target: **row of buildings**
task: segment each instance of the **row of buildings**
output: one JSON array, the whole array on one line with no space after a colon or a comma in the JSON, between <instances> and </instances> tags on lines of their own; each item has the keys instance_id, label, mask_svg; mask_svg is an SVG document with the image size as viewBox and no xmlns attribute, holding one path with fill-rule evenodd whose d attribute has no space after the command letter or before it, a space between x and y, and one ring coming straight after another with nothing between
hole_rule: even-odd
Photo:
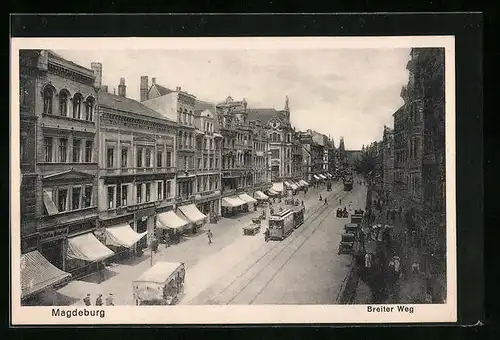
<instances>
[{"instance_id":1,"label":"row of buildings","mask_svg":"<svg viewBox=\"0 0 500 340\"><path fill-rule=\"evenodd\" d=\"M409 73L409 82L402 88L401 95L405 104L394 113L394 128L384 127L382 140L374 143L366 149L376 157L374 186L387 200L395 202L397 208L401 207L408 215L409 227L420 236L420 252L429 259L428 263L434 276L439 275L437 268L444 267L446 252L446 236L445 137L445 107L444 48L413 48L407 66Z\"/></svg>"},{"instance_id":2,"label":"row of buildings","mask_svg":"<svg viewBox=\"0 0 500 340\"><path fill-rule=\"evenodd\" d=\"M49 50L21 50L20 55L20 91L21 243L23 264L38 272L22 271L23 297L40 290L39 284L48 283L67 273L77 277L97 269L99 263L114 251L147 247L152 237L174 230L195 230L208 220L216 221L225 212L238 211L239 207L266 196L265 192L285 191L292 182L321 180L330 177L334 167L334 145L328 138L313 131L296 132L291 123L288 97L283 110L248 108L246 100L234 100L230 97L219 103L205 102L180 88L170 89L145 76L140 78L140 101L128 98L126 80L122 78L113 94L102 81L102 63L91 63L91 69L76 64Z\"/></svg>"}]
</instances>

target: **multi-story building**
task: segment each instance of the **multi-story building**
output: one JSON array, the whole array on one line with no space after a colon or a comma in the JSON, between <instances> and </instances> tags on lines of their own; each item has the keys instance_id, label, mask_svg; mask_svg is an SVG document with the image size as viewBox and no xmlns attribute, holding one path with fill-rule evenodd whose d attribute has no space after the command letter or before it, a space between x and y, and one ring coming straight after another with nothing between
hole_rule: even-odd
<instances>
[{"instance_id":1,"label":"multi-story building","mask_svg":"<svg viewBox=\"0 0 500 340\"><path fill-rule=\"evenodd\" d=\"M292 179L297 182L304 178L303 175L303 149L302 144L300 140L300 133L294 131L292 135Z\"/></svg>"},{"instance_id":2,"label":"multi-story building","mask_svg":"<svg viewBox=\"0 0 500 340\"><path fill-rule=\"evenodd\" d=\"M407 134L406 127L407 124L406 119L406 113L403 105L393 114L394 120L393 141L394 139L394 171L393 194L394 200L402 206L406 206L409 204L406 203L408 187L407 184L408 176L406 166L407 153L408 149L406 145L406 138Z\"/></svg>"},{"instance_id":3,"label":"multi-story building","mask_svg":"<svg viewBox=\"0 0 500 340\"><path fill-rule=\"evenodd\" d=\"M336 177L337 170L336 167L336 151L334 141L333 139L329 139L328 144L328 173Z\"/></svg>"},{"instance_id":4,"label":"multi-story building","mask_svg":"<svg viewBox=\"0 0 500 340\"><path fill-rule=\"evenodd\" d=\"M176 154L176 186L177 190L176 195L176 206L189 222L195 232L201 225L206 222L206 216L200 212L196 205L196 196L201 188L197 187L198 182L197 178L200 177L202 182L209 174L204 173L195 163L197 141L205 134L195 127L195 119L196 97L183 90L178 86L175 91L167 88L156 83L156 78L152 78L152 85L149 87L148 76L142 76L140 82L141 102L146 106L160 113L165 117L177 123Z\"/></svg>"},{"instance_id":5,"label":"multi-story building","mask_svg":"<svg viewBox=\"0 0 500 340\"><path fill-rule=\"evenodd\" d=\"M382 158L383 173L382 174L382 188L385 194L387 199L391 196L392 197L393 188L394 180L394 147L393 130L386 126L384 126L383 137L382 141L383 145Z\"/></svg>"},{"instance_id":6,"label":"multi-story building","mask_svg":"<svg viewBox=\"0 0 500 340\"><path fill-rule=\"evenodd\" d=\"M268 189L271 185L270 167L269 146L267 133L259 119L255 121L250 121L250 126L253 132L253 160L254 186L254 190L264 191Z\"/></svg>"},{"instance_id":7,"label":"multi-story building","mask_svg":"<svg viewBox=\"0 0 500 340\"><path fill-rule=\"evenodd\" d=\"M292 168L292 155L293 145L292 136L294 132L290 120L290 113L288 96L286 97L284 109L278 110L271 108L253 108L248 110L248 116L250 120L260 120L267 131L269 142L271 165L271 176L272 182L283 182L287 180L292 179L293 175Z\"/></svg>"},{"instance_id":8,"label":"multi-story building","mask_svg":"<svg viewBox=\"0 0 500 340\"><path fill-rule=\"evenodd\" d=\"M299 132L298 137L302 146L302 178L303 178L310 183L314 182L313 181L313 159L311 147L313 143L312 139L312 135L306 132Z\"/></svg>"},{"instance_id":9,"label":"multi-story building","mask_svg":"<svg viewBox=\"0 0 500 340\"><path fill-rule=\"evenodd\" d=\"M221 196L222 145L222 135L217 132L218 128L216 124L216 112L215 105L213 104L197 100L195 107L196 144L196 152L195 150L197 173L197 192L195 199L198 209L212 220L216 220L221 214L221 208L220 204Z\"/></svg>"},{"instance_id":10,"label":"multi-story building","mask_svg":"<svg viewBox=\"0 0 500 340\"><path fill-rule=\"evenodd\" d=\"M303 150L303 172L304 176L307 176L307 181L312 183L326 179L324 168L325 166L324 156L325 157L324 135L319 134L311 130L309 130L300 133L300 139Z\"/></svg>"},{"instance_id":11,"label":"multi-story building","mask_svg":"<svg viewBox=\"0 0 500 340\"><path fill-rule=\"evenodd\" d=\"M20 165L21 177L20 196L21 238L21 253L24 254L37 248L37 240L38 236L37 225L37 184L38 176L36 170L36 129L38 116L36 110L36 101L38 96L37 85L37 80L39 71L38 64L41 50L21 50L19 55L20 87Z\"/></svg>"},{"instance_id":12,"label":"multi-story building","mask_svg":"<svg viewBox=\"0 0 500 340\"><path fill-rule=\"evenodd\" d=\"M91 234L97 228L97 172L98 168L96 147L97 117L95 113L97 100L97 90L100 80L92 70L69 61L51 51L43 50L37 57L36 78L26 82L20 86L28 86L29 102L36 117L36 171L38 175L36 181L36 212L38 239L37 248L50 263L61 269L77 276L91 268L94 261L82 253L75 252L76 239L85 239L89 242L81 245L91 247L105 247Z\"/></svg>"},{"instance_id":13,"label":"multi-story building","mask_svg":"<svg viewBox=\"0 0 500 340\"><path fill-rule=\"evenodd\" d=\"M159 224L157 217L174 209L176 188L175 177L176 156L175 143L177 123L166 118L161 114L134 100L127 97L125 79L121 77L117 95L106 92L108 87L104 85L98 96L100 117L99 132L99 213L100 225L98 236L106 244L124 249L142 250L148 246ZM133 230L137 234L147 235L138 240L134 247L120 242L120 236L126 232L129 236ZM127 235L123 235L125 241Z\"/></svg>"}]
</instances>

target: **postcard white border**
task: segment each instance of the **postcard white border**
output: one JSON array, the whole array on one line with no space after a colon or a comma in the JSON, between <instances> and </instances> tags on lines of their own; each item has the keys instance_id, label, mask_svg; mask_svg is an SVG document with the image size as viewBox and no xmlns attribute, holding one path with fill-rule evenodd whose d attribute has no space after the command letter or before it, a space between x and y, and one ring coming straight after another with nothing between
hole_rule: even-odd
<instances>
[{"instance_id":1,"label":"postcard white border","mask_svg":"<svg viewBox=\"0 0 500 340\"><path fill-rule=\"evenodd\" d=\"M199 324L306 323L399 323L430 322L457 322L456 245L455 136L455 36L410 36L408 37L280 37L248 38L242 37L230 38L11 38L11 114L10 137L11 203L10 208L11 216L12 312L12 325L131 324ZM107 50L187 50L258 49L355 49L380 48L445 47L446 109L446 178L447 290L448 298L445 304L433 305L413 305L415 313L368 313L366 305L304 305L228 306L170 306L167 311L161 307L104 307L105 317L81 317L65 318L52 316L52 307L25 307L20 305L20 270L13 270L20 267L20 212L19 119L19 49L58 49L91 50L102 49L104 45ZM396 305L383 305L388 307Z\"/></svg>"}]
</instances>

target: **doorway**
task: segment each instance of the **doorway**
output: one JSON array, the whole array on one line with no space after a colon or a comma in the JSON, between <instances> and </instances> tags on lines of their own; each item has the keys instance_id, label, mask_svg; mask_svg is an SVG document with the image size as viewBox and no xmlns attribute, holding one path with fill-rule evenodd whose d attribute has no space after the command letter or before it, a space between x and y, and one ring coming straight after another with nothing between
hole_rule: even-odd
<instances>
[{"instance_id":1,"label":"doorway","mask_svg":"<svg viewBox=\"0 0 500 340\"><path fill-rule=\"evenodd\" d=\"M63 239L58 239L60 240L56 240L44 243L41 246L41 252L44 257L51 263L59 269L64 270L63 265L63 256L62 252L63 248Z\"/></svg>"}]
</instances>

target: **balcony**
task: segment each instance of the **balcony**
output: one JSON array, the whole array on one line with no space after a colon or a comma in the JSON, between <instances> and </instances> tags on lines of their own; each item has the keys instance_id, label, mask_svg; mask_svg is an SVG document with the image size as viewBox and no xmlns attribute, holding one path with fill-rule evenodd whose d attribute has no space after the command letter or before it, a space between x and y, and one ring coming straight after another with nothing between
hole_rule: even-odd
<instances>
[{"instance_id":1,"label":"balcony","mask_svg":"<svg viewBox=\"0 0 500 340\"><path fill-rule=\"evenodd\" d=\"M104 169L105 176L121 176L126 175L147 174L155 174L174 173L176 169L173 167L141 167L139 168L108 168Z\"/></svg>"},{"instance_id":2,"label":"balcony","mask_svg":"<svg viewBox=\"0 0 500 340\"><path fill-rule=\"evenodd\" d=\"M235 168L230 168L232 169L223 169L222 172L222 178L233 178L240 177L242 172L243 171Z\"/></svg>"}]
</instances>

